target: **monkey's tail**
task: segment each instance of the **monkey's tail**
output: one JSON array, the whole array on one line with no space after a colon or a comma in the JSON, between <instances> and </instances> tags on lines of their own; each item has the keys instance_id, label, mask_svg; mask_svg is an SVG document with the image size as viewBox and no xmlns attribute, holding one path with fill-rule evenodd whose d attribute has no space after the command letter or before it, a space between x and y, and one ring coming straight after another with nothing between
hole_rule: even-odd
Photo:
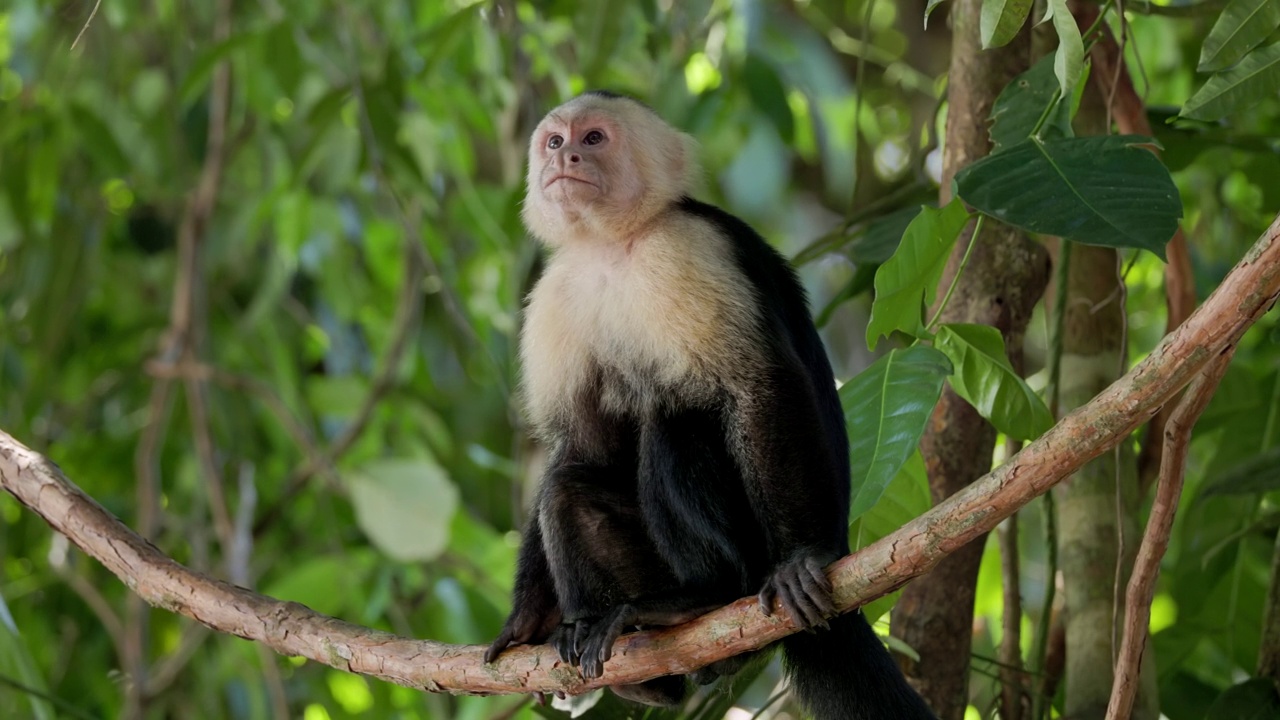
<instances>
[{"instance_id":1,"label":"monkey's tail","mask_svg":"<svg viewBox=\"0 0 1280 720\"><path fill-rule=\"evenodd\" d=\"M934 714L915 690L909 686L899 668L861 613L857 611L839 616L830 622L830 630L793 634L783 641L785 663L793 692L815 720L937 720Z\"/></svg>"}]
</instances>

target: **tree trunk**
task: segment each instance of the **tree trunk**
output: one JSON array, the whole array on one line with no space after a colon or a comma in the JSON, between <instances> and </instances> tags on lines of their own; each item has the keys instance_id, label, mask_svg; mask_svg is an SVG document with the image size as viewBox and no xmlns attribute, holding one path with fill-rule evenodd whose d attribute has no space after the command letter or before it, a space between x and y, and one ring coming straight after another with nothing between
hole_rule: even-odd
<instances>
[{"instance_id":1,"label":"tree trunk","mask_svg":"<svg viewBox=\"0 0 1280 720\"><path fill-rule=\"evenodd\" d=\"M1126 443L1090 462L1056 488L1061 569L1065 591L1066 637L1065 715L1076 720L1103 719L1112 688L1114 659L1119 649L1125 590L1141 538L1137 517L1140 502L1135 455ZM1125 356L1125 309L1118 254L1114 249L1076 244L1071 253L1061 369L1060 416L1089 401L1127 370ZM1075 122L1079 135L1101 134L1107 131L1103 99L1095 83L1090 81ZM1158 717L1154 658L1149 642L1142 662L1142 687L1132 716L1139 720Z\"/></svg>"},{"instance_id":2,"label":"tree trunk","mask_svg":"<svg viewBox=\"0 0 1280 720\"><path fill-rule=\"evenodd\" d=\"M962 720L967 703L975 583L986 536L947 557L929 574L908 585L892 614L892 633L915 649L922 659L917 663L899 655L904 671L942 720ZM958 170L989 153L988 118L994 100L1009 81L1028 67L1030 32L1026 31L1002 49L982 51L979 38L980 0L960 0L950 9L953 26L952 57L941 201L949 202L951 179ZM1047 283L1049 261L1043 248L1016 231L988 220L941 321L983 323L1000 328L1010 353L1017 356L1033 308ZM969 404L947 389L935 409L921 444L935 505L989 471L996 433ZM971 229L959 241L941 281L940 298L958 271L960 260L970 240Z\"/></svg>"}]
</instances>

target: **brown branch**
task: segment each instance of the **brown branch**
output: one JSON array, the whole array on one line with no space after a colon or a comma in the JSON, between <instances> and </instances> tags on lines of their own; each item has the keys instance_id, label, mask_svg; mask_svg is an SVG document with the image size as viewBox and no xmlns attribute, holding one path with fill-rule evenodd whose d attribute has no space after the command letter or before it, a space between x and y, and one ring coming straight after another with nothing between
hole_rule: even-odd
<instances>
[{"instance_id":1,"label":"brown branch","mask_svg":"<svg viewBox=\"0 0 1280 720\"><path fill-rule=\"evenodd\" d=\"M1140 667L1149 632L1150 609L1161 562L1167 548L1183 484L1188 449L1194 424L1208 405L1234 354L1234 346L1228 345L1206 366L1185 391L1174 409L1164 430L1164 450L1157 492L1127 590L1123 637L1115 667L1113 688L1106 714L1107 720L1123 720L1130 717L1140 686Z\"/></svg>"},{"instance_id":2,"label":"brown branch","mask_svg":"<svg viewBox=\"0 0 1280 720\"><path fill-rule=\"evenodd\" d=\"M214 70L210 95L209 124L205 157L195 189L188 198L178 232L178 256L168 330L155 363L168 364L196 358L198 341L194 319L198 312L201 276L199 270L200 249L213 213L226 159L226 128L230 102L230 65L223 59ZM139 530L144 537L152 537L159 528L160 459L171 395L171 380L160 378L153 384L148 405L148 419L135 454ZM146 654L149 611L132 595L126 602L125 670L130 674L123 717L138 718L144 714L148 671ZM215 471L206 481L217 528L228 527L220 477ZM220 0L214 31L215 42L230 36L231 0ZM196 426L196 444L207 472L213 451L202 443L200 410L193 404ZM202 390L190 383L187 390L195 398ZM194 401L202 408L201 397Z\"/></svg>"},{"instance_id":3,"label":"brown branch","mask_svg":"<svg viewBox=\"0 0 1280 720\"><path fill-rule=\"evenodd\" d=\"M276 651L414 688L455 693L579 692L609 684L631 684L664 674L686 673L714 661L770 644L798 629L787 619L762 615L754 598L745 598L683 626L626 636L619 642L605 678L587 681L555 659L554 651L544 646L513 648L491 666L481 663L482 648L403 638L320 615L299 604L272 599L189 570L161 553L69 482L53 464L0 431L0 485L119 577L147 602L194 619L218 631L261 642ZM1280 216L1199 310L1131 371L1003 465L892 534L829 567L838 607L847 610L894 590L937 564L943 557L983 534L1086 462L1122 441L1268 310L1280 295Z\"/></svg>"}]
</instances>

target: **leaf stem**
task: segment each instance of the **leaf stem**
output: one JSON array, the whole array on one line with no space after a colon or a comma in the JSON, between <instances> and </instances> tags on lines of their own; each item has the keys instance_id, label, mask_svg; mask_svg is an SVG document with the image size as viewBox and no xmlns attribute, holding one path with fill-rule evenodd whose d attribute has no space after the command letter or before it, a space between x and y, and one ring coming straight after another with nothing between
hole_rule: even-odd
<instances>
[{"instance_id":1,"label":"leaf stem","mask_svg":"<svg viewBox=\"0 0 1280 720\"><path fill-rule=\"evenodd\" d=\"M977 222L959 266L942 300L932 318L926 326L926 330L933 328L937 323L943 311L949 302L957 286L959 280L969 260L985 221L987 215L979 214Z\"/></svg>"}]
</instances>

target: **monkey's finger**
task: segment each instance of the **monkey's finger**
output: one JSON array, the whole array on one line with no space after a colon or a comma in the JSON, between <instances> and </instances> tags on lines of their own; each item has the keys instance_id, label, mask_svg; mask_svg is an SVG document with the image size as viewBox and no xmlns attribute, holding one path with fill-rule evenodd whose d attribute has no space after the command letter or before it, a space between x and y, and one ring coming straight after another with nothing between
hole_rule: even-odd
<instances>
[{"instance_id":1,"label":"monkey's finger","mask_svg":"<svg viewBox=\"0 0 1280 720\"><path fill-rule=\"evenodd\" d=\"M797 607L795 597L791 597L791 585L780 579L775 579L773 587L778 594L778 605L782 605L782 610L794 620L796 624L801 626L801 628L808 628L809 624L805 623L804 612Z\"/></svg>"},{"instance_id":2,"label":"monkey's finger","mask_svg":"<svg viewBox=\"0 0 1280 720\"><path fill-rule=\"evenodd\" d=\"M591 626L589 622L585 620L580 620L576 622L573 632L574 638L574 653L575 657L574 664L579 664L587 654L587 644L590 638Z\"/></svg>"},{"instance_id":3,"label":"monkey's finger","mask_svg":"<svg viewBox=\"0 0 1280 720\"><path fill-rule=\"evenodd\" d=\"M805 560L805 567L809 572L810 577L814 579L825 593L829 594L833 592L833 587L829 578L825 572L824 567L820 561L815 558L810 557Z\"/></svg>"},{"instance_id":4,"label":"monkey's finger","mask_svg":"<svg viewBox=\"0 0 1280 720\"><path fill-rule=\"evenodd\" d=\"M801 577L790 577L786 586L788 596L792 604L789 609L800 625L807 630L811 631L816 627L825 627L826 623L821 611L815 603L813 598L805 591Z\"/></svg>"},{"instance_id":5,"label":"monkey's finger","mask_svg":"<svg viewBox=\"0 0 1280 720\"><path fill-rule=\"evenodd\" d=\"M836 614L836 608L829 591L823 587L817 580L810 575L801 575L799 581L804 593L824 617Z\"/></svg>"},{"instance_id":6,"label":"monkey's finger","mask_svg":"<svg viewBox=\"0 0 1280 720\"><path fill-rule=\"evenodd\" d=\"M761 610L765 616L772 616L773 608L773 603L776 596L776 592L771 579L765 585L759 593L757 597Z\"/></svg>"}]
</instances>

